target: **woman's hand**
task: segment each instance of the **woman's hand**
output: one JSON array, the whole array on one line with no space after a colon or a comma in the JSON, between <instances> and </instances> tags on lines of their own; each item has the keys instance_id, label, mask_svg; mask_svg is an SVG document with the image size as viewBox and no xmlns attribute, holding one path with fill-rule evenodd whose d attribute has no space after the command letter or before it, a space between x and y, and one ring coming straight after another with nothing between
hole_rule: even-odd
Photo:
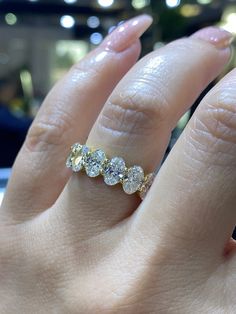
<instances>
[{"instance_id":1,"label":"woman's hand","mask_svg":"<svg viewBox=\"0 0 236 314\"><path fill-rule=\"evenodd\" d=\"M118 27L100 46L72 68L64 78L54 87L45 100L29 132L26 140L17 158L1 209L0 234L0 314L73 313L85 314L106 313L165 313L236 313L236 270L235 243L230 239L236 220L236 72L232 71L210 91L202 101L190 122L159 172L146 198L141 204L138 196L125 194L119 185L112 187L106 186L101 178L90 179L84 173L72 174L64 165L71 145L78 141L104 150L108 156L122 156L128 165L139 164L148 172L153 171L160 163L168 143L171 132L180 117L193 103L204 88L220 73L230 56L230 34L215 28L204 29L187 38L178 40L148 55L135 64L140 52L139 36L151 25L151 18L145 15L133 19Z\"/></svg>"}]
</instances>

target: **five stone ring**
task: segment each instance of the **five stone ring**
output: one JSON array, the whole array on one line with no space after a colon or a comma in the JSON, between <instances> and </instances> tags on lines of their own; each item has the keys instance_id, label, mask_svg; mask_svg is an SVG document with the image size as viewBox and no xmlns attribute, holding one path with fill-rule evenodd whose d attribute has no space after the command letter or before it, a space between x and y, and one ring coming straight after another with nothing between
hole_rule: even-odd
<instances>
[{"instance_id":1,"label":"five stone ring","mask_svg":"<svg viewBox=\"0 0 236 314\"><path fill-rule=\"evenodd\" d=\"M149 189L153 181L154 177L154 173L152 173L145 175L142 167L135 165L131 167L127 168L123 158L119 157L112 157L110 160L102 149L93 149L79 143L76 143L72 145L68 158L67 157L66 166L72 169L73 172L85 171L89 177L96 177L102 175L105 183L110 186L115 185L119 183L122 184L124 192L128 194L132 194L137 192L141 198L143 200Z\"/></svg>"}]
</instances>

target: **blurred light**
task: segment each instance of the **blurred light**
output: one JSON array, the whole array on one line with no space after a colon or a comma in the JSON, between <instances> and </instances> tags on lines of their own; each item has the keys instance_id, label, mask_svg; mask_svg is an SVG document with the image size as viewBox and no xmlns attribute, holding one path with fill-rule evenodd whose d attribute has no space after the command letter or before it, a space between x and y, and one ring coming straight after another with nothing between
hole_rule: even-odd
<instances>
[{"instance_id":1,"label":"blurred light","mask_svg":"<svg viewBox=\"0 0 236 314\"><path fill-rule=\"evenodd\" d=\"M87 42L82 40L58 40L56 44L56 55L60 58L68 58L72 60L72 65L75 61L76 62L84 57L88 51L89 47Z\"/></svg>"},{"instance_id":2,"label":"blurred light","mask_svg":"<svg viewBox=\"0 0 236 314\"><path fill-rule=\"evenodd\" d=\"M72 28L75 24L75 20L72 16L68 15L65 15L61 17L60 22L61 26L65 28Z\"/></svg>"},{"instance_id":3,"label":"blurred light","mask_svg":"<svg viewBox=\"0 0 236 314\"><path fill-rule=\"evenodd\" d=\"M183 130L188 122L190 117L190 110L188 110L180 119L177 124L177 128L181 129Z\"/></svg>"},{"instance_id":4,"label":"blurred light","mask_svg":"<svg viewBox=\"0 0 236 314\"><path fill-rule=\"evenodd\" d=\"M162 42L156 42L153 47L154 51L155 50L162 48L165 44Z\"/></svg>"},{"instance_id":5,"label":"blurred light","mask_svg":"<svg viewBox=\"0 0 236 314\"><path fill-rule=\"evenodd\" d=\"M26 70L22 70L20 73L20 78L23 91L25 97L30 98L34 97L33 96L33 91L32 78L30 72Z\"/></svg>"},{"instance_id":6,"label":"blurred light","mask_svg":"<svg viewBox=\"0 0 236 314\"><path fill-rule=\"evenodd\" d=\"M236 13L231 13L227 16L226 21L230 23L231 23L235 22L236 24Z\"/></svg>"},{"instance_id":7,"label":"blurred light","mask_svg":"<svg viewBox=\"0 0 236 314\"><path fill-rule=\"evenodd\" d=\"M0 205L1 205L5 191L5 187L7 184L7 182L9 178L11 173L11 169L7 168L0 168L0 185L1 183L0 190Z\"/></svg>"},{"instance_id":8,"label":"blurred light","mask_svg":"<svg viewBox=\"0 0 236 314\"><path fill-rule=\"evenodd\" d=\"M68 4L72 4L77 2L77 0L64 0L64 2Z\"/></svg>"},{"instance_id":9,"label":"blurred light","mask_svg":"<svg viewBox=\"0 0 236 314\"><path fill-rule=\"evenodd\" d=\"M235 34L236 34L236 13L229 13L225 18L225 22L221 24L221 27L226 30Z\"/></svg>"},{"instance_id":10,"label":"blurred light","mask_svg":"<svg viewBox=\"0 0 236 314\"><path fill-rule=\"evenodd\" d=\"M171 8L172 8L176 7L180 5L181 0L166 0L166 5Z\"/></svg>"},{"instance_id":11,"label":"blurred light","mask_svg":"<svg viewBox=\"0 0 236 314\"><path fill-rule=\"evenodd\" d=\"M103 7L109 7L113 5L114 1L115 0L97 0L98 4Z\"/></svg>"},{"instance_id":12,"label":"blurred light","mask_svg":"<svg viewBox=\"0 0 236 314\"><path fill-rule=\"evenodd\" d=\"M186 5L184 5L180 8L180 12L182 16L187 17L193 17L199 15L201 12L202 11L200 6L198 5L184 4Z\"/></svg>"},{"instance_id":13,"label":"blurred light","mask_svg":"<svg viewBox=\"0 0 236 314\"><path fill-rule=\"evenodd\" d=\"M39 0L29 0L29 2L37 2Z\"/></svg>"},{"instance_id":14,"label":"blurred light","mask_svg":"<svg viewBox=\"0 0 236 314\"><path fill-rule=\"evenodd\" d=\"M98 17L96 16L90 16L87 20L87 25L91 28L96 28L100 25L100 21Z\"/></svg>"},{"instance_id":15,"label":"blurred light","mask_svg":"<svg viewBox=\"0 0 236 314\"><path fill-rule=\"evenodd\" d=\"M11 13L7 13L5 16L5 20L8 25L12 25L16 24L17 20L17 18L15 14Z\"/></svg>"},{"instance_id":16,"label":"blurred light","mask_svg":"<svg viewBox=\"0 0 236 314\"><path fill-rule=\"evenodd\" d=\"M204 5L210 4L213 0L197 0L198 3Z\"/></svg>"},{"instance_id":17,"label":"blurred light","mask_svg":"<svg viewBox=\"0 0 236 314\"><path fill-rule=\"evenodd\" d=\"M132 6L136 9L141 9L149 5L150 4L150 0L132 0Z\"/></svg>"},{"instance_id":18,"label":"blurred light","mask_svg":"<svg viewBox=\"0 0 236 314\"><path fill-rule=\"evenodd\" d=\"M1 205L4 195L4 190L2 189L0 189L0 205Z\"/></svg>"},{"instance_id":19,"label":"blurred light","mask_svg":"<svg viewBox=\"0 0 236 314\"><path fill-rule=\"evenodd\" d=\"M103 37L101 33L95 32L96 33L92 33L90 37L90 40L92 44L97 45L101 43L103 39Z\"/></svg>"}]
</instances>

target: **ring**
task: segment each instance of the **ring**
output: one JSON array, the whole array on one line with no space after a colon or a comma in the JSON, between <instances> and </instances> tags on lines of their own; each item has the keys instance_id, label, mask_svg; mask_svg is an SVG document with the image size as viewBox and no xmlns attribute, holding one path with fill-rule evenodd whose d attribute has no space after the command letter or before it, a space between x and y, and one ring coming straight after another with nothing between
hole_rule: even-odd
<instances>
[{"instance_id":1,"label":"ring","mask_svg":"<svg viewBox=\"0 0 236 314\"><path fill-rule=\"evenodd\" d=\"M119 183L122 184L123 189L126 194L133 194L137 192L142 200L143 200L152 184L154 177L154 173L150 173L145 175L142 167L135 165L131 167L126 167L124 159L120 157L116 157L108 158L103 150L99 149L93 149L79 143L76 143L71 146L71 149L69 155L66 162L66 166L74 172L85 171L89 177L96 177L102 175L105 183L110 186L115 185Z\"/></svg>"}]
</instances>

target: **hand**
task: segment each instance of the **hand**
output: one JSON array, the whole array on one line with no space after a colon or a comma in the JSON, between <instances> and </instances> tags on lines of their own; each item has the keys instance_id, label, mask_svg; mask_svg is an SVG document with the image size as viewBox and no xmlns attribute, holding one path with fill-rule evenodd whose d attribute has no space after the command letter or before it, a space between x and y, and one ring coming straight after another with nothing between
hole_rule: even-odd
<instances>
[{"instance_id":1,"label":"hand","mask_svg":"<svg viewBox=\"0 0 236 314\"><path fill-rule=\"evenodd\" d=\"M26 140L17 158L1 209L0 232L0 313L49 313L78 313L82 314L111 313L165 313L228 313L236 313L236 268L235 243L230 237L236 221L236 198L235 194L236 176L236 72L232 71L210 91L202 101L187 127L162 167L144 201L140 203L138 196L125 194L120 185L110 187L104 184L102 178L90 178L83 173L73 174L64 166L71 144L78 141L104 150L108 156L122 156L128 165L141 165L147 173L154 170L160 163L168 143L171 132L180 117L193 103L203 89L220 73L230 56L230 34L215 28L204 29L187 38L178 40L148 55L135 64L140 51L139 37L151 23L151 18L145 15L133 19L120 26L106 38L104 42L71 70L52 90L45 100L29 132Z\"/></svg>"}]
</instances>

